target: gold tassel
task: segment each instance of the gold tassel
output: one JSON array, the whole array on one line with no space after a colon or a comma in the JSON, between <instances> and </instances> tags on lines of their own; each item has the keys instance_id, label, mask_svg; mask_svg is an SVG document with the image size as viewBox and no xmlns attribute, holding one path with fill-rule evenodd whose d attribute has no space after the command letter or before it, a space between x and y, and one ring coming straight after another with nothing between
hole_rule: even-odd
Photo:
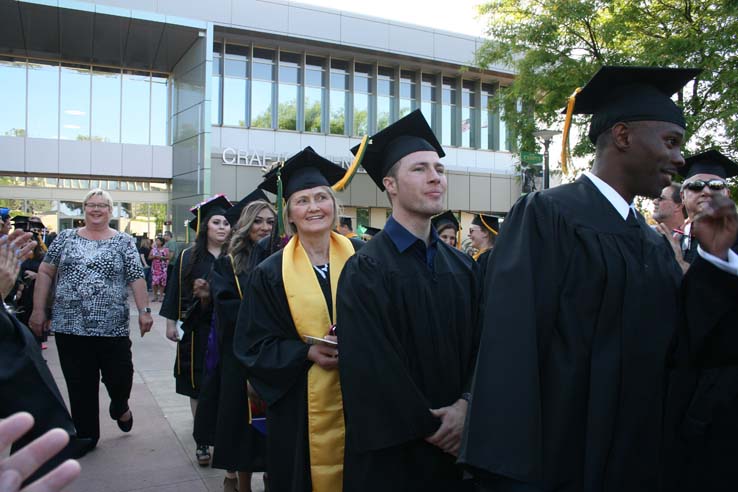
<instances>
[{"instance_id":1,"label":"gold tassel","mask_svg":"<svg viewBox=\"0 0 738 492\"><path fill-rule=\"evenodd\" d=\"M488 225L481 214L479 214L480 221L481 221L486 228L496 236L497 234L498 236L498 232Z\"/></svg>"},{"instance_id":2,"label":"gold tassel","mask_svg":"<svg viewBox=\"0 0 738 492\"><path fill-rule=\"evenodd\" d=\"M336 183L332 187L333 190L337 192L343 191L350 183L359 166L360 165L364 155L368 141L368 135L365 135L362 139L357 152L350 166L343 177Z\"/></svg>"},{"instance_id":3,"label":"gold tassel","mask_svg":"<svg viewBox=\"0 0 738 492\"><path fill-rule=\"evenodd\" d=\"M568 167L567 163L570 154L569 149L569 133L572 120L574 107L577 95L583 89L579 86L568 99L566 114L563 131L561 158L561 167L563 174L568 174Z\"/></svg>"}]
</instances>

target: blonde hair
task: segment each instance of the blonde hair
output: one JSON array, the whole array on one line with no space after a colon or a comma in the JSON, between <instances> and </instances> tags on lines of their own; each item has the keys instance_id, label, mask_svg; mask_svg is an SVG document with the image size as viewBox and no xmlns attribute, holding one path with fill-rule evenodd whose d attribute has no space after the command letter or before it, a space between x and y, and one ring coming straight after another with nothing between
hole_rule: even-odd
<instances>
[{"instance_id":1,"label":"blonde hair","mask_svg":"<svg viewBox=\"0 0 738 492\"><path fill-rule=\"evenodd\" d=\"M339 217L341 213L341 206L333 189L328 186L321 186L321 188L329 194L333 203L333 214L334 212L333 222L331 225L331 230L335 229L338 225ZM286 234L292 236L297 234L297 231L294 225L289 220L291 201L294 195L293 193L287 201L283 211L283 221Z\"/></svg>"},{"instance_id":2,"label":"blonde hair","mask_svg":"<svg viewBox=\"0 0 738 492\"><path fill-rule=\"evenodd\" d=\"M234 267L237 273L245 272L245 268L253 247L253 243L250 238L250 230L258 215L264 210L269 210L276 220L276 213L270 204L262 200L258 200L248 204L243 210L239 219L233 227L234 232L229 243L228 252L233 258Z\"/></svg>"},{"instance_id":3,"label":"blonde hair","mask_svg":"<svg viewBox=\"0 0 738 492\"><path fill-rule=\"evenodd\" d=\"M111 195L106 191L99 188L94 188L87 193L83 199L83 206L85 206L89 200L91 198L95 196L99 196L103 198L107 203L112 214L113 208L113 201Z\"/></svg>"}]
</instances>

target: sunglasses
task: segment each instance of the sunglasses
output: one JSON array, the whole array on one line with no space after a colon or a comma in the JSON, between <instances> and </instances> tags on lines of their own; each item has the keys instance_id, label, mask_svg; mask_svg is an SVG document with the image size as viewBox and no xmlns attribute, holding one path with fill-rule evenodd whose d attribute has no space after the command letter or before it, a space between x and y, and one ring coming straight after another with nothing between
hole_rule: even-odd
<instances>
[{"instance_id":1,"label":"sunglasses","mask_svg":"<svg viewBox=\"0 0 738 492\"><path fill-rule=\"evenodd\" d=\"M693 191L701 191L707 185L711 191L721 191L725 189L727 185L724 181L717 179L707 181L701 180L696 180L685 184L683 188Z\"/></svg>"}]
</instances>

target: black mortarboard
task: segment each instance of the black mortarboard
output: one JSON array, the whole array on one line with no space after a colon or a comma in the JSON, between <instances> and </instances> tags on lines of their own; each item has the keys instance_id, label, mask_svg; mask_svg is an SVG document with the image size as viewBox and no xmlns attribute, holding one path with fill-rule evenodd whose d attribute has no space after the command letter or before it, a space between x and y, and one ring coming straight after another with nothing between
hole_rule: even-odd
<instances>
[{"instance_id":1,"label":"black mortarboard","mask_svg":"<svg viewBox=\"0 0 738 492\"><path fill-rule=\"evenodd\" d=\"M436 216L432 218L432 224L438 231L442 225L451 224L457 231L460 229L458 220L453 212L449 210Z\"/></svg>"},{"instance_id":2,"label":"black mortarboard","mask_svg":"<svg viewBox=\"0 0 738 492\"><path fill-rule=\"evenodd\" d=\"M254 201L261 200L269 203L269 199L262 190L257 188L226 211L224 215L232 227L234 227L240 218L241 214L246 206Z\"/></svg>"},{"instance_id":3,"label":"black mortarboard","mask_svg":"<svg viewBox=\"0 0 738 492\"><path fill-rule=\"evenodd\" d=\"M281 178L283 185L283 196L286 201L294 192L319 186L330 186L339 181L345 174L347 170L320 156L309 146L285 161L281 168ZM265 175L264 180L258 188L277 194L278 189L278 174L276 168Z\"/></svg>"},{"instance_id":4,"label":"black mortarboard","mask_svg":"<svg viewBox=\"0 0 738 492\"><path fill-rule=\"evenodd\" d=\"M395 163L407 155L419 151L433 151L438 153L439 157L445 156L445 152L419 109L415 110L371 137L362 161L362 165L378 187L384 192L383 179ZM355 155L359 149L358 145L350 150Z\"/></svg>"},{"instance_id":5,"label":"black mortarboard","mask_svg":"<svg viewBox=\"0 0 738 492\"><path fill-rule=\"evenodd\" d=\"M226 211L230 209L232 206L230 202L224 194L218 194L202 202L189 210L196 216L189 222L189 227L199 233L199 227L197 226L214 215L221 215L225 216Z\"/></svg>"},{"instance_id":6,"label":"black mortarboard","mask_svg":"<svg viewBox=\"0 0 738 492\"><path fill-rule=\"evenodd\" d=\"M698 74L702 69L690 69L625 66L603 66L575 97L572 114L592 114L592 119L588 135L592 143L596 143L598 136L618 122L643 121L661 121L673 123L683 128L686 126L683 111L672 101L671 97Z\"/></svg>"},{"instance_id":7,"label":"black mortarboard","mask_svg":"<svg viewBox=\"0 0 738 492\"><path fill-rule=\"evenodd\" d=\"M482 227L491 232L496 236L499 231L499 219L498 217L482 214L475 214L471 224Z\"/></svg>"},{"instance_id":8,"label":"black mortarboard","mask_svg":"<svg viewBox=\"0 0 738 492\"><path fill-rule=\"evenodd\" d=\"M686 179L698 174L710 174L718 176L725 179L738 175L738 164L727 157L717 150L710 150L687 158L683 167L679 168L679 174Z\"/></svg>"},{"instance_id":9,"label":"black mortarboard","mask_svg":"<svg viewBox=\"0 0 738 492\"><path fill-rule=\"evenodd\" d=\"M374 236L381 231L381 229L372 227L366 227L365 230L364 234L372 237Z\"/></svg>"},{"instance_id":10,"label":"black mortarboard","mask_svg":"<svg viewBox=\"0 0 738 492\"><path fill-rule=\"evenodd\" d=\"M340 225L346 226L352 229L353 229L352 220L352 218L347 216L341 216L340 215L339 220Z\"/></svg>"}]
</instances>

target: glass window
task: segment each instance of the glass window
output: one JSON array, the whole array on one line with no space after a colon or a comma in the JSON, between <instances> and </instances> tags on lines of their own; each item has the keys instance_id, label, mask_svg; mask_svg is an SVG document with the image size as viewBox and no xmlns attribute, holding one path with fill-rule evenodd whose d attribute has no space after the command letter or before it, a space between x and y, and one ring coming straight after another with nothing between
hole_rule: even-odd
<instances>
[{"instance_id":1,"label":"glass window","mask_svg":"<svg viewBox=\"0 0 738 492\"><path fill-rule=\"evenodd\" d=\"M74 201L59 201L59 210L60 214L67 216L83 216L83 203Z\"/></svg>"},{"instance_id":2,"label":"glass window","mask_svg":"<svg viewBox=\"0 0 738 492\"><path fill-rule=\"evenodd\" d=\"M4 207L10 209L10 215L12 216L19 215L25 213L24 200L20 199L0 199L0 207Z\"/></svg>"},{"instance_id":3,"label":"glass window","mask_svg":"<svg viewBox=\"0 0 738 492\"><path fill-rule=\"evenodd\" d=\"M509 137L505 120L505 113L503 108L500 108L499 117L499 150L504 151L510 151L510 146Z\"/></svg>"},{"instance_id":4,"label":"glass window","mask_svg":"<svg viewBox=\"0 0 738 492\"><path fill-rule=\"evenodd\" d=\"M461 130L461 147L476 147L475 131L478 125L477 123L475 81L463 81L462 86Z\"/></svg>"},{"instance_id":5,"label":"glass window","mask_svg":"<svg viewBox=\"0 0 738 492\"><path fill-rule=\"evenodd\" d=\"M356 208L356 229L360 226L365 227L370 227L370 209L366 208Z\"/></svg>"},{"instance_id":6,"label":"glass window","mask_svg":"<svg viewBox=\"0 0 738 492\"><path fill-rule=\"evenodd\" d=\"M457 100L456 79L444 77L442 90L441 135L441 141L442 145L458 145L456 137L457 132L455 131L457 118Z\"/></svg>"},{"instance_id":7,"label":"glass window","mask_svg":"<svg viewBox=\"0 0 738 492\"><path fill-rule=\"evenodd\" d=\"M151 181L150 186L151 191L164 192L168 191L168 183L152 182Z\"/></svg>"},{"instance_id":8,"label":"glass window","mask_svg":"<svg viewBox=\"0 0 738 492\"><path fill-rule=\"evenodd\" d=\"M61 125L59 138L67 140L88 140L90 136L90 67L71 65L63 66L61 68L61 88L60 121Z\"/></svg>"},{"instance_id":9,"label":"glass window","mask_svg":"<svg viewBox=\"0 0 738 492\"><path fill-rule=\"evenodd\" d=\"M250 47L246 46L227 44L225 54L222 105L223 125L246 127L247 123L247 98L249 87L248 79L249 73L249 67Z\"/></svg>"},{"instance_id":10,"label":"glass window","mask_svg":"<svg viewBox=\"0 0 738 492\"><path fill-rule=\"evenodd\" d=\"M27 185L33 187L53 188L57 188L59 184L59 178L37 177L27 177Z\"/></svg>"},{"instance_id":11,"label":"glass window","mask_svg":"<svg viewBox=\"0 0 738 492\"><path fill-rule=\"evenodd\" d=\"M434 131L436 131L438 126L436 114L436 107L438 99L438 93L436 79L438 78L433 74L423 74L421 84L421 110L425 118L431 126Z\"/></svg>"},{"instance_id":12,"label":"glass window","mask_svg":"<svg viewBox=\"0 0 738 492\"><path fill-rule=\"evenodd\" d=\"M325 58L308 55L306 56L305 79L304 120L305 122L304 128L306 132L322 132L322 109L324 105L325 69Z\"/></svg>"},{"instance_id":13,"label":"glass window","mask_svg":"<svg viewBox=\"0 0 738 492\"><path fill-rule=\"evenodd\" d=\"M167 219L167 203L149 203L149 217L152 222L153 221L154 230L149 232L149 237L154 237L163 234L164 227L164 223ZM150 225L151 228L151 221Z\"/></svg>"},{"instance_id":14,"label":"glass window","mask_svg":"<svg viewBox=\"0 0 738 492\"><path fill-rule=\"evenodd\" d=\"M387 67L379 67L377 79L377 130L381 130L394 121L392 117L392 110L393 100L396 92L394 74L394 69Z\"/></svg>"},{"instance_id":15,"label":"glass window","mask_svg":"<svg viewBox=\"0 0 738 492\"><path fill-rule=\"evenodd\" d=\"M342 135L346 133L346 114L348 107L348 62L341 60L331 60L330 81L331 86L330 90L329 109L329 133Z\"/></svg>"},{"instance_id":16,"label":"glass window","mask_svg":"<svg viewBox=\"0 0 738 492\"><path fill-rule=\"evenodd\" d=\"M152 75L151 82L151 145L167 145L168 141L167 135L168 109L168 79L166 76Z\"/></svg>"},{"instance_id":17,"label":"glass window","mask_svg":"<svg viewBox=\"0 0 738 492\"><path fill-rule=\"evenodd\" d=\"M354 68L353 119L353 135L360 136L366 135L370 130L369 125L372 118L370 105L372 92L373 66L361 63L356 63Z\"/></svg>"},{"instance_id":18,"label":"glass window","mask_svg":"<svg viewBox=\"0 0 738 492\"><path fill-rule=\"evenodd\" d=\"M122 121L122 143L149 144L150 100L150 92L151 86L149 73L133 71L124 71L122 87L122 106L123 110Z\"/></svg>"},{"instance_id":19,"label":"glass window","mask_svg":"<svg viewBox=\"0 0 738 492\"><path fill-rule=\"evenodd\" d=\"M491 84L482 84L480 98L481 132L480 138L481 138L479 147L483 149L495 150L495 112L491 109L492 100L494 93L494 86Z\"/></svg>"},{"instance_id":20,"label":"glass window","mask_svg":"<svg viewBox=\"0 0 738 492\"><path fill-rule=\"evenodd\" d=\"M26 186L26 178L17 176L0 176L0 186Z\"/></svg>"},{"instance_id":21,"label":"glass window","mask_svg":"<svg viewBox=\"0 0 738 492\"><path fill-rule=\"evenodd\" d=\"M48 64L40 62L28 63L28 137L59 138L58 126L59 114L59 66L55 64Z\"/></svg>"},{"instance_id":22,"label":"glass window","mask_svg":"<svg viewBox=\"0 0 738 492\"><path fill-rule=\"evenodd\" d=\"M0 135L9 136L25 136L26 101L26 62L12 59L0 59L0 81L2 81L2 92L0 92L0 106L2 109L0 112Z\"/></svg>"},{"instance_id":23,"label":"glass window","mask_svg":"<svg viewBox=\"0 0 738 492\"><path fill-rule=\"evenodd\" d=\"M97 141L119 143L120 139L121 82L121 69L111 69L99 67L95 67L92 72L91 139Z\"/></svg>"},{"instance_id":24,"label":"glass window","mask_svg":"<svg viewBox=\"0 0 738 492\"><path fill-rule=\"evenodd\" d=\"M301 83L301 63L302 55L294 53L284 52L280 52L279 77L278 108L278 128L286 130L297 130L298 97L299 93L299 86Z\"/></svg>"},{"instance_id":25,"label":"glass window","mask_svg":"<svg viewBox=\"0 0 738 492\"><path fill-rule=\"evenodd\" d=\"M273 89L274 71L274 51L260 48L254 48L253 53L253 77L251 95L251 126L258 128L272 128Z\"/></svg>"},{"instance_id":26,"label":"glass window","mask_svg":"<svg viewBox=\"0 0 738 492\"><path fill-rule=\"evenodd\" d=\"M213 61L211 81L211 124L216 125L221 125L220 109L221 105L222 86L221 82L223 71L223 58L222 56L223 44L219 42L215 42L213 46Z\"/></svg>"},{"instance_id":27,"label":"glass window","mask_svg":"<svg viewBox=\"0 0 738 492\"><path fill-rule=\"evenodd\" d=\"M416 73L411 71L402 70L400 74L400 89L399 112L399 117L402 118L417 108L416 81Z\"/></svg>"}]
</instances>

